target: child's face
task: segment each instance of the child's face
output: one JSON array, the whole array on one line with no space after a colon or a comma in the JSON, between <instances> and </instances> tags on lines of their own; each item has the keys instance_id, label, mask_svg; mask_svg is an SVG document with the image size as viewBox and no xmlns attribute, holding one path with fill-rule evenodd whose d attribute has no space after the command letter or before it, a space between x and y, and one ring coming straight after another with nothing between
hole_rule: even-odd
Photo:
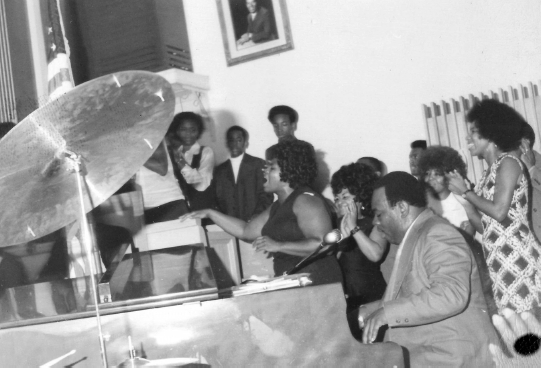
<instances>
[{"instance_id":1,"label":"child's face","mask_svg":"<svg viewBox=\"0 0 541 368\"><path fill-rule=\"evenodd\" d=\"M196 123L190 120L183 120L179 126L176 133L179 138L181 142L181 145L186 146L192 146L196 143L198 139L200 134L198 126Z\"/></svg>"},{"instance_id":2,"label":"child's face","mask_svg":"<svg viewBox=\"0 0 541 368\"><path fill-rule=\"evenodd\" d=\"M246 142L242 132L238 131L232 131L228 134L227 141L227 146L230 152L232 158L237 157L244 153L246 148Z\"/></svg>"}]
</instances>

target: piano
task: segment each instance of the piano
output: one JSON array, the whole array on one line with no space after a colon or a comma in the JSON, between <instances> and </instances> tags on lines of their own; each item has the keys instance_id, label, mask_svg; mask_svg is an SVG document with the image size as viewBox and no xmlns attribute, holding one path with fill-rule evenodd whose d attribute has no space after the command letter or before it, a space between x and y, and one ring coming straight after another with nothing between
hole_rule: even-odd
<instances>
[{"instance_id":1,"label":"piano","mask_svg":"<svg viewBox=\"0 0 541 368\"><path fill-rule=\"evenodd\" d=\"M108 366L127 366L131 354L142 361L163 362L163 366L196 366L237 367L252 366L271 367L278 366L403 367L404 359L402 349L394 343L361 344L351 336L345 316L346 304L340 284L310 286L300 282L303 276L290 276L289 285L282 289L236 286L223 290L218 289L207 254L207 247L202 244L193 244L129 254L113 262L115 271L109 281L109 298L100 297L99 310ZM84 278L64 279L6 289L0 299L0 357L3 366L38 367L64 356L55 366L74 367L98 367L102 365L96 317L88 289L90 283Z\"/></svg>"}]
</instances>

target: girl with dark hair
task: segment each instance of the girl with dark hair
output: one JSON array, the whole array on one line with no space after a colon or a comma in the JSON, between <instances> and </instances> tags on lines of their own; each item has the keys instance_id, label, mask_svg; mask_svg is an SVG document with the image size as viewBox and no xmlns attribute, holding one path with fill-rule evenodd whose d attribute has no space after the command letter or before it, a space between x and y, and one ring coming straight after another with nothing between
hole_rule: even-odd
<instances>
[{"instance_id":1,"label":"girl with dark hair","mask_svg":"<svg viewBox=\"0 0 541 368\"><path fill-rule=\"evenodd\" d=\"M418 163L419 172L421 173L421 179L428 185L427 196L428 206L437 214L448 220L454 226L462 230L467 234L471 236L475 235L475 229L471 222L475 222L479 227L481 218L474 206L460 196L453 194L449 188L449 181L445 175L455 171L463 177L466 177L466 165L459 153L451 147L441 146L431 146L421 153Z\"/></svg>"},{"instance_id":2,"label":"girl with dark hair","mask_svg":"<svg viewBox=\"0 0 541 368\"><path fill-rule=\"evenodd\" d=\"M324 236L332 230L331 210L323 197L309 187L318 174L314 148L311 144L300 140L292 140L279 143L271 147L272 156L265 169L264 176L265 180L264 189L267 193L275 193L279 199L249 222L229 216L212 209L206 209L193 212L181 217L181 221L188 218L209 218L228 233L236 237L253 243L256 250L267 253L273 257L274 270L275 276L280 276L294 267L303 259L315 251L321 243ZM317 284L341 281L340 269L335 257L320 252L313 262L300 269L299 273L310 273L313 284Z\"/></svg>"},{"instance_id":3,"label":"girl with dark hair","mask_svg":"<svg viewBox=\"0 0 541 368\"><path fill-rule=\"evenodd\" d=\"M342 234L347 238L339 244L338 261L341 267L347 301L347 313L352 312L361 305L381 299L387 286L380 268L381 261L389 244L372 224L373 216L371 208L371 201L374 185L379 177L371 167L361 164L349 164L340 168L332 177L331 184ZM352 319L347 318L354 336L361 337L356 316Z\"/></svg>"},{"instance_id":4,"label":"girl with dark hair","mask_svg":"<svg viewBox=\"0 0 541 368\"><path fill-rule=\"evenodd\" d=\"M483 244L490 276L493 282L493 290L494 298L500 315L505 308L509 308L519 313L530 310L540 304L541 280L541 248L529 226L528 217L529 198L527 177L523 163L511 152L519 148L524 120L517 112L510 107L495 100L485 100L476 104L467 115L468 127L468 148L473 155L485 160L488 167L473 192L467 185L462 175L457 172L448 174L450 188L452 192L463 197L476 207L482 214L482 229L478 229L483 235Z\"/></svg>"},{"instance_id":5,"label":"girl with dark hair","mask_svg":"<svg viewBox=\"0 0 541 368\"><path fill-rule=\"evenodd\" d=\"M204 124L201 116L192 112L183 112L176 115L168 130L167 135L169 152L174 162L174 173L181 188L190 210L195 210L214 207L214 198L211 184L215 162L213 150L209 147L200 145L198 141L204 131Z\"/></svg>"}]
</instances>

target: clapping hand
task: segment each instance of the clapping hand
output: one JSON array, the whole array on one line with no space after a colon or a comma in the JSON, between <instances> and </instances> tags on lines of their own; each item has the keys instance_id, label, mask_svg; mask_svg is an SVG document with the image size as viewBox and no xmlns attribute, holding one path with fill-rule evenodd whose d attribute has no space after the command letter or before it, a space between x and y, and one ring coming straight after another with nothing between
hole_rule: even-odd
<instances>
[{"instance_id":1,"label":"clapping hand","mask_svg":"<svg viewBox=\"0 0 541 368\"><path fill-rule=\"evenodd\" d=\"M458 195L461 195L469 189L467 185L465 180L460 173L457 172L457 170L452 171L454 172L450 172L446 174L445 175L449 182L449 186L448 187L451 192Z\"/></svg>"},{"instance_id":2,"label":"clapping hand","mask_svg":"<svg viewBox=\"0 0 541 368\"><path fill-rule=\"evenodd\" d=\"M185 159L183 154L178 152L176 149L174 152L174 159L180 170L181 168L181 170L187 165L188 165L187 161Z\"/></svg>"},{"instance_id":3,"label":"clapping hand","mask_svg":"<svg viewBox=\"0 0 541 368\"><path fill-rule=\"evenodd\" d=\"M521 159L529 170L536 163L535 156L533 150L531 150L529 146L529 142L525 141L523 141L520 146L520 149L522 153L521 158Z\"/></svg>"},{"instance_id":4,"label":"clapping hand","mask_svg":"<svg viewBox=\"0 0 541 368\"><path fill-rule=\"evenodd\" d=\"M349 201L344 204L342 208L344 215L340 223L340 230L344 237L348 237L353 229L357 226L357 204L353 201Z\"/></svg>"},{"instance_id":5,"label":"clapping hand","mask_svg":"<svg viewBox=\"0 0 541 368\"><path fill-rule=\"evenodd\" d=\"M507 367L511 368L520 367L541 367L541 353L539 347L541 335L541 323L529 312L524 312L519 315L509 309L504 309L503 316L495 315L492 317L493 323L501 335L504 343L513 356L510 357L506 356L498 345L490 344L489 348L495 363L498 367Z\"/></svg>"}]
</instances>

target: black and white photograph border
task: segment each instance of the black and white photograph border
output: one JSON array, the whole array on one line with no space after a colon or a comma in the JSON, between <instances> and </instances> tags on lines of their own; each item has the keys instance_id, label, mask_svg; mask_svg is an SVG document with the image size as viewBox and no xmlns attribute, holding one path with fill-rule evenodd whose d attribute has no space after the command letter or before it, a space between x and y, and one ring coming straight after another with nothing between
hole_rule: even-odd
<instances>
[{"instance_id":1,"label":"black and white photograph border","mask_svg":"<svg viewBox=\"0 0 541 368\"><path fill-rule=\"evenodd\" d=\"M216 0L218 11L227 66L233 66L245 62L291 50L294 48L286 3L287 0ZM264 41L256 42L244 38L246 32L238 30L244 30L242 22L249 16L249 3L257 3L258 10L263 8L269 15L272 37ZM239 11L241 5L245 13Z\"/></svg>"}]
</instances>

